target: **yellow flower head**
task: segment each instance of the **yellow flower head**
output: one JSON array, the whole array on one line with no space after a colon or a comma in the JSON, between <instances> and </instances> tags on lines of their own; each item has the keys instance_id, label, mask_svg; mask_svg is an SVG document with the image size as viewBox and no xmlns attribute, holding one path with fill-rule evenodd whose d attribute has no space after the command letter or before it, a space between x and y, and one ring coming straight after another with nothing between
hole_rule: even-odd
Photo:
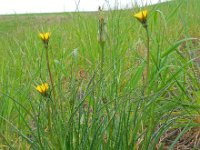
<instances>
[{"instance_id":1,"label":"yellow flower head","mask_svg":"<svg viewBox=\"0 0 200 150\"><path fill-rule=\"evenodd\" d=\"M43 33L39 33L39 36L41 40L45 43L48 43L51 33L49 32L44 33L46 32L41 32Z\"/></svg>"},{"instance_id":2,"label":"yellow flower head","mask_svg":"<svg viewBox=\"0 0 200 150\"><path fill-rule=\"evenodd\" d=\"M142 24L146 24L148 13L148 11L146 10L139 12L134 15L135 18L139 20Z\"/></svg>"},{"instance_id":3,"label":"yellow flower head","mask_svg":"<svg viewBox=\"0 0 200 150\"><path fill-rule=\"evenodd\" d=\"M36 87L36 89L40 94L45 95L46 95L49 88L48 84L46 83L39 85Z\"/></svg>"}]
</instances>

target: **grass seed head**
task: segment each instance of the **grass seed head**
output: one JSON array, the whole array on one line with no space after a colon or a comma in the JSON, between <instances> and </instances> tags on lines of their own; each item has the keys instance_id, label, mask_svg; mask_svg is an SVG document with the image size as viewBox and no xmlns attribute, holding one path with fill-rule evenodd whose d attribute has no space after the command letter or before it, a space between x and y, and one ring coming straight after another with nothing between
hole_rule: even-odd
<instances>
[{"instance_id":1,"label":"grass seed head","mask_svg":"<svg viewBox=\"0 0 200 150\"><path fill-rule=\"evenodd\" d=\"M99 12L98 27L98 34L97 38L98 42L102 44L106 41L106 36L105 38L106 32L106 25L105 20L103 15L103 11L101 7L99 7Z\"/></svg>"}]
</instances>

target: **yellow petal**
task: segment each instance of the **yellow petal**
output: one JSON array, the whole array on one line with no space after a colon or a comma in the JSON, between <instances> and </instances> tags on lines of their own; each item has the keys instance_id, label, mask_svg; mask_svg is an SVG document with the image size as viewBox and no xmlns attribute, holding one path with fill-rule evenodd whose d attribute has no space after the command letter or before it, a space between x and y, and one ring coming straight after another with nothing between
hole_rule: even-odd
<instances>
[{"instance_id":1,"label":"yellow petal","mask_svg":"<svg viewBox=\"0 0 200 150\"><path fill-rule=\"evenodd\" d=\"M143 23L146 21L148 15L148 11L147 10L143 10L145 11L142 11L138 13L137 13L133 16Z\"/></svg>"},{"instance_id":2,"label":"yellow petal","mask_svg":"<svg viewBox=\"0 0 200 150\"><path fill-rule=\"evenodd\" d=\"M48 90L49 87L47 83L44 84L46 90Z\"/></svg>"},{"instance_id":3,"label":"yellow petal","mask_svg":"<svg viewBox=\"0 0 200 150\"><path fill-rule=\"evenodd\" d=\"M40 33L39 36L43 41L44 39L44 34L42 33Z\"/></svg>"},{"instance_id":4,"label":"yellow petal","mask_svg":"<svg viewBox=\"0 0 200 150\"><path fill-rule=\"evenodd\" d=\"M44 94L47 92L49 87L47 83L43 83L45 84L38 85L36 88L36 89L39 93Z\"/></svg>"},{"instance_id":5,"label":"yellow petal","mask_svg":"<svg viewBox=\"0 0 200 150\"><path fill-rule=\"evenodd\" d=\"M40 86L37 86L36 89L38 92L42 93L42 90Z\"/></svg>"},{"instance_id":6,"label":"yellow petal","mask_svg":"<svg viewBox=\"0 0 200 150\"><path fill-rule=\"evenodd\" d=\"M50 36L50 33L48 32L44 34L45 40L48 40Z\"/></svg>"}]
</instances>

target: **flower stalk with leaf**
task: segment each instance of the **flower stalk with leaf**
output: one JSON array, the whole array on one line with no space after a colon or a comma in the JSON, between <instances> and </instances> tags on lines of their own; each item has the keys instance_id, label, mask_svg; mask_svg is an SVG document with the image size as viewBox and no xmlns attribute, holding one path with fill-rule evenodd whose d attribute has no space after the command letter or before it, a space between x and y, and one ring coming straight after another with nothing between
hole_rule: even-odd
<instances>
[{"instance_id":1,"label":"flower stalk with leaf","mask_svg":"<svg viewBox=\"0 0 200 150\"><path fill-rule=\"evenodd\" d=\"M148 11L146 10L142 11L141 11L135 14L134 17L142 24L146 31L147 39L147 61L146 59L147 65L146 69L147 75L146 80L147 86L148 88L149 76L150 60L150 40L148 28L147 18L148 16Z\"/></svg>"},{"instance_id":2,"label":"flower stalk with leaf","mask_svg":"<svg viewBox=\"0 0 200 150\"><path fill-rule=\"evenodd\" d=\"M55 100L55 92L53 79L50 67L49 58L48 54L49 46L48 47L49 41L51 34L50 32L45 32L47 33L43 32L38 34L40 35L39 36L40 38L43 42L46 52L46 59L47 67L49 75L52 88L54 98Z\"/></svg>"},{"instance_id":3,"label":"flower stalk with leaf","mask_svg":"<svg viewBox=\"0 0 200 150\"><path fill-rule=\"evenodd\" d=\"M39 36L42 41L44 45L46 57L46 63L49 75L51 85L54 99L55 101L55 92L53 79L50 67L49 58L48 52L49 50L49 41L51 33L49 32L41 32L43 33L39 33ZM50 101L47 102L47 106L48 122L48 126L47 130L50 131L51 131L52 127L52 110L51 106ZM45 84L42 84L36 87L36 90L42 94L43 95L49 96L48 97L49 99L51 95L49 95L47 94L48 88L49 90L49 85L47 83L43 83Z\"/></svg>"}]
</instances>

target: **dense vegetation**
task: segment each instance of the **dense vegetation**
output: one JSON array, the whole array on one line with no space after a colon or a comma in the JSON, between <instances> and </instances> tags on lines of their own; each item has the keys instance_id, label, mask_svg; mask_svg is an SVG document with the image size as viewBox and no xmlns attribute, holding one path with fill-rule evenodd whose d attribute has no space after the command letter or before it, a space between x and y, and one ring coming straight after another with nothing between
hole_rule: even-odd
<instances>
[{"instance_id":1,"label":"dense vegetation","mask_svg":"<svg viewBox=\"0 0 200 150\"><path fill-rule=\"evenodd\" d=\"M105 32L103 44L97 40L100 18L98 12L85 13L81 12L54 14L33 14L0 16L0 135L0 149L103 149L139 149L143 150L187 148L200 149L200 77L199 69L200 61L200 30L199 26L200 18L200 3L196 0L175 0L168 2L141 8L136 7L129 10L111 10L103 12L102 16L105 22ZM147 63L146 54L148 48L146 31L140 22L133 15L143 9L149 10L147 19L148 25L150 58L149 73L146 72ZM47 65L46 48L37 34L48 31L52 33L48 42L49 61L54 87L52 86ZM48 83L48 96L40 94L35 88L43 83Z\"/></svg>"}]
</instances>

